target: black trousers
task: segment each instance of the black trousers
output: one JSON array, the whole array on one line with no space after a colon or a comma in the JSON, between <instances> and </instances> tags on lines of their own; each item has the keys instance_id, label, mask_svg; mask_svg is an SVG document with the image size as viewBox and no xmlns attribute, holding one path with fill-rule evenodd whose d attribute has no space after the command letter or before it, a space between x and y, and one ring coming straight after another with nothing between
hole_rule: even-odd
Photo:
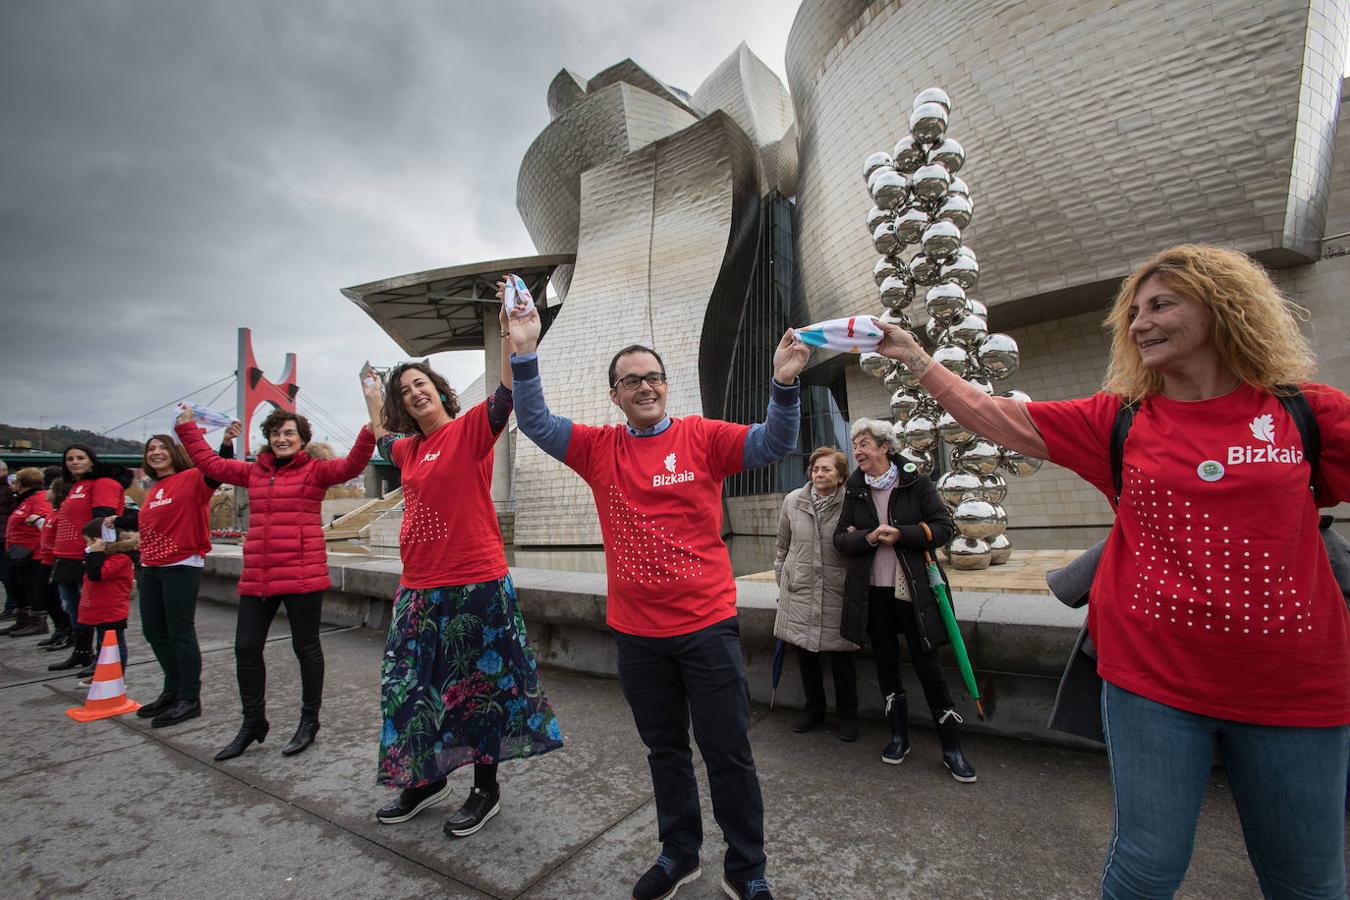
<instances>
[{"instance_id":1,"label":"black trousers","mask_svg":"<svg viewBox=\"0 0 1350 900\"><path fill-rule=\"evenodd\" d=\"M734 617L690 634L661 638L638 637L615 632L620 682L640 735L647 748L657 808L659 837L665 854L681 867L697 860L703 837L698 790L693 769L689 735L690 723L707 768L714 816L726 839L725 873L735 881L762 877L766 865L763 844L763 802L748 735L750 712L748 687L742 661L737 621Z\"/></svg>"},{"instance_id":2,"label":"black trousers","mask_svg":"<svg viewBox=\"0 0 1350 900\"><path fill-rule=\"evenodd\" d=\"M323 591L302 594L278 595L269 597L241 596L236 631L235 655L241 703L245 720L265 717L266 672L263 652L270 624L284 602L291 631L293 649L299 663L302 686L302 714L317 715L321 705L324 674L324 661L320 638L320 623Z\"/></svg>"},{"instance_id":3,"label":"black trousers","mask_svg":"<svg viewBox=\"0 0 1350 900\"><path fill-rule=\"evenodd\" d=\"M7 566L4 577L7 596L13 600L14 608L31 610L37 612L45 610L45 605L39 595L38 581L42 566L32 554L21 560L7 560Z\"/></svg>"},{"instance_id":4,"label":"black trousers","mask_svg":"<svg viewBox=\"0 0 1350 900\"><path fill-rule=\"evenodd\" d=\"M195 628L195 611L202 568L182 565L161 567L145 566L139 570L139 603L142 631L164 673L163 692L183 701L193 702L199 700L201 665L201 656Z\"/></svg>"},{"instance_id":5,"label":"black trousers","mask_svg":"<svg viewBox=\"0 0 1350 900\"><path fill-rule=\"evenodd\" d=\"M54 628L59 631L69 631L71 627L70 621L64 610L56 586L52 584L50 579L52 567L46 564L39 564L38 588L38 594L41 599L41 608L45 609L52 621Z\"/></svg>"},{"instance_id":6,"label":"black trousers","mask_svg":"<svg viewBox=\"0 0 1350 900\"><path fill-rule=\"evenodd\" d=\"M828 658L832 669L835 692L835 703L837 712L842 719L857 718L858 703L855 668L852 651L832 652L812 652L796 646L797 655L806 702L805 711L823 718L826 708L822 660Z\"/></svg>"},{"instance_id":7,"label":"black trousers","mask_svg":"<svg viewBox=\"0 0 1350 900\"><path fill-rule=\"evenodd\" d=\"M900 676L899 633L903 633L909 649L911 662L919 678L930 710L937 716L955 704L942 672L939 652L936 648L926 651L922 648L913 603L895 599L892 587L874 587L869 588L868 631L876 665L877 678L883 699L893 693L904 694Z\"/></svg>"}]
</instances>

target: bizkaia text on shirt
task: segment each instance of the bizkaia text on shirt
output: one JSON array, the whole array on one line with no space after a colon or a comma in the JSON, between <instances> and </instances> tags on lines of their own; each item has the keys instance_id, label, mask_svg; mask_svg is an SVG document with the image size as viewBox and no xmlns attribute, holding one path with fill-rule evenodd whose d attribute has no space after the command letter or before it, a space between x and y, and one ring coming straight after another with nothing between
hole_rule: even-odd
<instances>
[{"instance_id":1,"label":"bizkaia text on shirt","mask_svg":"<svg viewBox=\"0 0 1350 900\"><path fill-rule=\"evenodd\" d=\"M653 474L652 487L660 487L694 481L695 477L694 472L690 471L677 472L677 462L675 453L671 453L662 460L668 474Z\"/></svg>"},{"instance_id":2,"label":"bizkaia text on shirt","mask_svg":"<svg viewBox=\"0 0 1350 900\"><path fill-rule=\"evenodd\" d=\"M1267 462L1293 464L1301 462L1304 457L1303 451L1294 446L1282 447L1276 446L1273 418L1272 414L1264 414L1253 419L1249 424L1252 435L1259 440L1266 442L1266 446L1230 446L1227 450L1227 465Z\"/></svg>"},{"instance_id":3,"label":"bizkaia text on shirt","mask_svg":"<svg viewBox=\"0 0 1350 900\"><path fill-rule=\"evenodd\" d=\"M429 451L423 456L422 462L432 462L439 458L442 452L438 450L433 452Z\"/></svg>"},{"instance_id":4,"label":"bizkaia text on shirt","mask_svg":"<svg viewBox=\"0 0 1350 900\"><path fill-rule=\"evenodd\" d=\"M174 498L164 498L164 488L159 488L150 503L147 504L147 510L151 510L172 504Z\"/></svg>"}]
</instances>

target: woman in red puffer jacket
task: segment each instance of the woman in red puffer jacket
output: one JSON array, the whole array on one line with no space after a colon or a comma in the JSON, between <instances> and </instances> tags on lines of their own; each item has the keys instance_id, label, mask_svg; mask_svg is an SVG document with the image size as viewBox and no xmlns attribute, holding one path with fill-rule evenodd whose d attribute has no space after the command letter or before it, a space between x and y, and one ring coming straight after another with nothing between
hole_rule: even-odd
<instances>
[{"instance_id":1,"label":"woman in red puffer jacket","mask_svg":"<svg viewBox=\"0 0 1350 900\"><path fill-rule=\"evenodd\" d=\"M306 417L278 409L261 424L269 449L258 454L255 462L222 459L211 450L186 410L180 415L175 430L194 464L209 479L248 488L250 519L243 547L244 569L238 584L240 600L235 649L237 672L244 720L237 737L214 757L223 761L240 755L253 741L263 742L269 727L265 717L263 648L272 619L284 603L291 630L293 647L301 669L302 703L300 722L294 737L281 752L288 756L303 752L312 742L319 727L318 712L321 704L324 666L319 630L323 591L330 585L320 511L326 490L363 472L375 447L370 429L363 427L348 457L319 460L310 458L304 449L312 435Z\"/></svg>"}]
</instances>

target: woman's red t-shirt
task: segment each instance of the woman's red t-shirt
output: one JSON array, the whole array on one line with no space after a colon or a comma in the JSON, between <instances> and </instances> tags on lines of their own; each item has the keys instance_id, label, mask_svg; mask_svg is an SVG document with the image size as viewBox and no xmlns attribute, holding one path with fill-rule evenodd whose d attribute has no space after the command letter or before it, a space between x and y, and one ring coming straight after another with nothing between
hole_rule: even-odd
<instances>
[{"instance_id":1,"label":"woman's red t-shirt","mask_svg":"<svg viewBox=\"0 0 1350 900\"><path fill-rule=\"evenodd\" d=\"M404 513L400 536L400 552L403 565L401 584L406 588L419 589L479 583L499 579L509 572L491 493L493 447L498 435L489 424L487 401L483 401L426 436L418 435L397 440L392 447L393 460L400 470L404 499Z\"/></svg>"},{"instance_id":2,"label":"woman's red t-shirt","mask_svg":"<svg viewBox=\"0 0 1350 900\"><path fill-rule=\"evenodd\" d=\"M141 563L147 566L162 566L178 562L196 555L206 555L211 549L209 530L209 503L213 493L199 469L191 468L157 480L147 492L138 515Z\"/></svg>"},{"instance_id":3,"label":"woman's red t-shirt","mask_svg":"<svg viewBox=\"0 0 1350 900\"><path fill-rule=\"evenodd\" d=\"M1334 726L1350 723L1350 613L1335 581L1318 530L1318 514L1298 429L1275 395L1244 385L1226 396L1187 403L1157 396L1146 399L1136 414L1124 448L1122 492L1116 518L1091 589L1088 619L1101 677L1115 685L1166 705L1206 716L1265 725ZM1077 473L1109 497L1114 493L1108 448L1120 398L1102 393L1080 400L1028 403L1029 414L1046 441L1050 460ZM1334 388L1312 383L1303 387L1320 429L1319 493L1323 506L1350 499L1350 398Z\"/></svg>"},{"instance_id":4,"label":"woman's red t-shirt","mask_svg":"<svg viewBox=\"0 0 1350 900\"><path fill-rule=\"evenodd\" d=\"M107 507L113 509L116 516L124 512L125 498L122 486L113 478L102 477L77 481L72 487L61 508L62 513L54 544L54 557L68 559L84 559L86 544L81 532L85 525L94 518L93 511L96 507Z\"/></svg>"}]
</instances>

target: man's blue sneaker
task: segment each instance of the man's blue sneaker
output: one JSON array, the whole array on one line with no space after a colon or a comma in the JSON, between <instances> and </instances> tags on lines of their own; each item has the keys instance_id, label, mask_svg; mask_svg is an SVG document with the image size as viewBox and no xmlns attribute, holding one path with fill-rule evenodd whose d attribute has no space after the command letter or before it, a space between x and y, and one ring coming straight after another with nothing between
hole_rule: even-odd
<instances>
[{"instance_id":1,"label":"man's blue sneaker","mask_svg":"<svg viewBox=\"0 0 1350 900\"><path fill-rule=\"evenodd\" d=\"M751 879L743 882L735 881L724 875L722 882L722 886L727 895L735 900L773 900L767 880L762 877Z\"/></svg>"},{"instance_id":2,"label":"man's blue sneaker","mask_svg":"<svg viewBox=\"0 0 1350 900\"><path fill-rule=\"evenodd\" d=\"M656 862L639 880L635 886L632 894L633 900L664 900L674 896L680 887L697 879L701 874L701 869L697 860L685 867L681 867L664 855L660 855Z\"/></svg>"}]
</instances>

